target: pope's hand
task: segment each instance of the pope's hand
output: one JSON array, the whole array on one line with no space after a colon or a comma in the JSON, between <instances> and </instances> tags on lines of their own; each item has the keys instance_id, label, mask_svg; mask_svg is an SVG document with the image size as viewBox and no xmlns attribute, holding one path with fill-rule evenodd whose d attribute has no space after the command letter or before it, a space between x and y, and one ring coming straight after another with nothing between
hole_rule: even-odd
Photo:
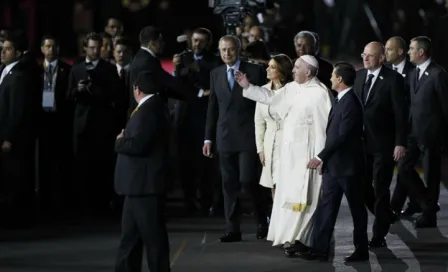
<instances>
[{"instance_id":1,"label":"pope's hand","mask_svg":"<svg viewBox=\"0 0 448 272\"><path fill-rule=\"evenodd\" d=\"M236 71L235 74L235 79L238 84L244 89L247 89L250 85L250 83L248 79L247 78L246 74L245 74L240 71Z\"/></svg>"}]
</instances>

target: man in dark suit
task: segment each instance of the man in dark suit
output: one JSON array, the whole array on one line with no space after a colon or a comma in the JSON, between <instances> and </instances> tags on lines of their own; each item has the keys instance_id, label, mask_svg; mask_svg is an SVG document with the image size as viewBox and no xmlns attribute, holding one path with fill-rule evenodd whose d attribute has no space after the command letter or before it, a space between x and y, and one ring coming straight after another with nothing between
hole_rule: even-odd
<instances>
[{"instance_id":1,"label":"man in dark suit","mask_svg":"<svg viewBox=\"0 0 448 272\"><path fill-rule=\"evenodd\" d=\"M254 85L264 85L266 76L260 66L246 62L240 60L241 42L236 36L228 35L222 37L219 42L219 48L222 60L226 64L212 70L210 77L211 91L208 108L203 155L212 157L212 142L214 138L219 157L223 186L225 213L227 225L227 234L220 238L220 242L236 242L242 240L240 228L240 216L241 212L238 195L241 187L243 191L250 194L253 199L258 223L257 238L262 240L267 234L266 205L263 194L260 193L260 187L258 183L259 173L261 169L256 151L254 122L255 102L243 98L241 88L236 81L234 76L236 71L241 71L249 76Z\"/></svg>"},{"instance_id":2,"label":"man in dark suit","mask_svg":"<svg viewBox=\"0 0 448 272\"><path fill-rule=\"evenodd\" d=\"M187 211L191 213L195 212L199 205L203 212L216 212L219 201L223 197L215 197L215 187L219 192L222 196L221 181L215 177L219 176L217 169L217 156L211 159L203 156L201 150L203 144L207 113L208 103L208 98L210 91L210 71L222 64L221 60L209 50L212 43L212 33L207 29L203 28L199 28L194 30L191 36L191 50L186 51L173 57L173 63L175 66L174 77L180 77L182 73L187 74L190 88L196 88L205 92L203 96L190 101L178 101L175 105L174 121L177 133L179 148L182 188L184 192ZM198 204L197 197L198 190L200 193L200 199Z\"/></svg>"},{"instance_id":3,"label":"man in dark suit","mask_svg":"<svg viewBox=\"0 0 448 272\"><path fill-rule=\"evenodd\" d=\"M327 61L317 56L319 52L319 38L316 33L308 31L301 31L295 36L294 40L294 44L297 56L297 57L301 57L303 55L311 55L315 56L318 61L319 67L319 71L317 77L327 88L331 90L331 84L330 80L333 69L333 65Z\"/></svg>"},{"instance_id":4,"label":"man in dark suit","mask_svg":"<svg viewBox=\"0 0 448 272\"><path fill-rule=\"evenodd\" d=\"M436 214L439 209L438 202L440 191L441 169L442 147L447 147L448 131L448 78L445 70L431 60L431 42L429 38L425 37L417 37L411 40L408 53L411 61L416 65L416 69L411 75L410 79L411 85L411 105L410 109L411 137L409 137L408 148L406 155L399 163L399 174L406 183L408 189L409 195L418 201L423 212L421 216L415 221L415 228L429 228L437 226L437 218ZM423 165L426 187L416 171L415 166L422 154L423 156Z\"/></svg>"},{"instance_id":5,"label":"man in dark suit","mask_svg":"<svg viewBox=\"0 0 448 272\"><path fill-rule=\"evenodd\" d=\"M363 195L358 192L362 190L363 148L362 144L363 128L363 115L361 103L352 89L356 76L356 72L353 66L347 63L340 63L335 65L331 79L332 87L338 94L335 104L330 112L326 131L327 137L324 149L313 159L309 162L308 167L311 171L316 170L320 167L323 175L322 194L317 208L312 237L312 249L304 253L299 253L300 257L310 260L328 260L328 255L330 248L330 243L343 195L345 194L353 218L354 230L353 240L355 247L355 252L345 258L346 262L364 261L369 259L367 229L367 212L364 204Z\"/></svg>"},{"instance_id":6,"label":"man in dark suit","mask_svg":"<svg viewBox=\"0 0 448 272\"><path fill-rule=\"evenodd\" d=\"M165 178L167 171L170 123L168 109L158 94L162 85L156 75L150 71L141 73L133 84L135 99L138 105L132 114L125 128L117 137L115 144L115 150L118 154L115 172L115 190L117 194L125 196L122 218L122 236L116 262L115 271L119 272L136 271L141 271L143 250L143 245L146 249L148 267L151 272L170 272L169 249L169 242L164 217L165 195Z\"/></svg>"},{"instance_id":7,"label":"man in dark suit","mask_svg":"<svg viewBox=\"0 0 448 272\"><path fill-rule=\"evenodd\" d=\"M406 102L408 109L410 105L410 98L411 94L410 89L410 73L416 68L411 62L406 59L406 53L408 49L405 41L402 37L396 36L391 38L386 42L385 49L385 53L387 64L385 65L403 76L406 95ZM400 181L401 177L397 174L397 182L391 200L391 207L396 213L406 217L412 216L415 212L420 212L420 208L415 199L410 199L405 210L402 209L408 196L404 182Z\"/></svg>"},{"instance_id":8,"label":"man in dark suit","mask_svg":"<svg viewBox=\"0 0 448 272\"><path fill-rule=\"evenodd\" d=\"M198 89L190 90L187 86L189 85L183 85L181 80L176 79L162 68L161 63L157 56L163 51L164 43L161 30L151 26L147 26L141 30L139 37L141 46L139 51L137 52L132 61L130 67L129 82L134 82L141 71L151 71L157 74L157 76L164 85L164 87L161 91L160 95L163 100L167 102L169 98L185 100L186 99L192 99L198 96L202 96ZM130 99L128 113L130 114L136 106L136 102L132 94L132 89L130 95Z\"/></svg>"},{"instance_id":9,"label":"man in dark suit","mask_svg":"<svg viewBox=\"0 0 448 272\"><path fill-rule=\"evenodd\" d=\"M103 214L109 211L109 206L113 193L112 179L115 156L113 149L114 137L117 132L116 117L116 106L119 102L120 84L119 77L115 66L99 57L102 39L98 33L89 33L83 42L86 55L85 62L74 65L71 70L68 91L68 96L74 107L73 133L75 180L73 191L79 194L79 198L73 201L76 211L82 211L86 213L94 212Z\"/></svg>"},{"instance_id":10,"label":"man in dark suit","mask_svg":"<svg viewBox=\"0 0 448 272\"><path fill-rule=\"evenodd\" d=\"M22 227L31 222L34 214L32 210L34 197L34 170L35 136L36 114L33 107L33 94L30 90L29 82L29 76L26 69L19 65L22 55L26 47L21 36L14 33L7 33L4 38L3 47L1 51L0 88L0 191L5 199L3 215L1 224L13 227Z\"/></svg>"},{"instance_id":11,"label":"man in dark suit","mask_svg":"<svg viewBox=\"0 0 448 272\"><path fill-rule=\"evenodd\" d=\"M403 77L383 65L385 58L384 46L377 42L371 42L364 49L363 57L364 69L358 70L354 86L354 90L364 105L364 141L366 152L366 162L365 187L367 208L375 215L375 221L373 227L373 236L369 247L386 247L385 239L391 223L397 219L390 207L390 186L393 175L395 162L404 156L407 133L407 118L406 95Z\"/></svg>"},{"instance_id":12,"label":"man in dark suit","mask_svg":"<svg viewBox=\"0 0 448 272\"><path fill-rule=\"evenodd\" d=\"M59 59L59 44L57 39L51 36L44 36L41 41L41 50L44 56L43 68L41 76L42 94L42 107L41 129L39 135L39 166L40 170L39 187L39 193L42 203L41 208L47 211L53 211L58 215L67 214L62 212L69 193L68 180L70 176L72 145L73 106L67 100L67 90L71 66Z\"/></svg>"}]
</instances>

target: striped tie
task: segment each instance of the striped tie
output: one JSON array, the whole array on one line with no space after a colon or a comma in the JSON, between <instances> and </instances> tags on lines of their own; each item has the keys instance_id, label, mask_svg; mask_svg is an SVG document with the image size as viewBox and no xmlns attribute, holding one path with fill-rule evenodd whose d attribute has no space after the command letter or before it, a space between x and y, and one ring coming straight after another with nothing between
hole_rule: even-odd
<instances>
[{"instance_id":1,"label":"striped tie","mask_svg":"<svg viewBox=\"0 0 448 272\"><path fill-rule=\"evenodd\" d=\"M130 116L130 118L132 118L138 110L139 108L140 107L136 107L132 112Z\"/></svg>"}]
</instances>

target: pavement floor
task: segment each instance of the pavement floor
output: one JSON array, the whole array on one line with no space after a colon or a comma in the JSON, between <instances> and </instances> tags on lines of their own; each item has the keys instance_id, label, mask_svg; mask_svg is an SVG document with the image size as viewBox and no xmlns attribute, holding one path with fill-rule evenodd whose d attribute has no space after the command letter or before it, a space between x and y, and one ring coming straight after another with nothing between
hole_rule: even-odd
<instances>
[{"instance_id":1,"label":"pavement floor","mask_svg":"<svg viewBox=\"0 0 448 272\"><path fill-rule=\"evenodd\" d=\"M184 218L172 218L168 223L170 234L172 272L245 272L338 271L375 271L398 272L405 271L448 272L448 190L442 185L440 200L441 210L438 215L438 229L415 230L410 221L404 219L393 225L387 238L388 248L370 252L370 261L356 266L346 266L342 259L353 251L352 238L352 221L345 198L341 207L335 230L335 243L334 256L329 263L308 262L303 260L286 258L281 250L271 246L270 242L255 240L256 229L250 217L243 220L244 242L220 245L217 240L223 233L223 219L202 217ZM120 228L118 220L98 220L77 226L57 225L48 226L42 225L26 231L0 231L0 272L92 272L113 271L114 260L120 236ZM369 221L370 231L373 219L370 214ZM148 271L144 262L144 271Z\"/></svg>"}]
</instances>

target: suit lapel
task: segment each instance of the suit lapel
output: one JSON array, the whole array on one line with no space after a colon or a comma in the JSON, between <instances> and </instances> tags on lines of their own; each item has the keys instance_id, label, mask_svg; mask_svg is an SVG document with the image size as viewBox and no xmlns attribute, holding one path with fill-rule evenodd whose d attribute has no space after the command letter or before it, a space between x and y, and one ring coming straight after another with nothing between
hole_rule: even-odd
<instances>
[{"instance_id":1,"label":"suit lapel","mask_svg":"<svg viewBox=\"0 0 448 272\"><path fill-rule=\"evenodd\" d=\"M373 85L370 90L369 94L367 98L366 105L364 106L368 106L369 104L376 96L377 89L378 89L382 86L384 78L384 70L388 68L382 67L380 72L374 82Z\"/></svg>"},{"instance_id":2,"label":"suit lapel","mask_svg":"<svg viewBox=\"0 0 448 272\"><path fill-rule=\"evenodd\" d=\"M418 81L415 87L414 92L416 92L418 91L420 86L422 86L430 75L432 66L433 66L433 62L431 62L428 66L425 71L423 71L422 75ZM418 76L417 74L416 76ZM415 80L414 81L415 83Z\"/></svg>"},{"instance_id":3,"label":"suit lapel","mask_svg":"<svg viewBox=\"0 0 448 272\"><path fill-rule=\"evenodd\" d=\"M355 93L358 97L358 98L362 100L363 85L366 79L367 74L367 70L363 69L359 77L357 75L356 85L354 89Z\"/></svg>"}]
</instances>

